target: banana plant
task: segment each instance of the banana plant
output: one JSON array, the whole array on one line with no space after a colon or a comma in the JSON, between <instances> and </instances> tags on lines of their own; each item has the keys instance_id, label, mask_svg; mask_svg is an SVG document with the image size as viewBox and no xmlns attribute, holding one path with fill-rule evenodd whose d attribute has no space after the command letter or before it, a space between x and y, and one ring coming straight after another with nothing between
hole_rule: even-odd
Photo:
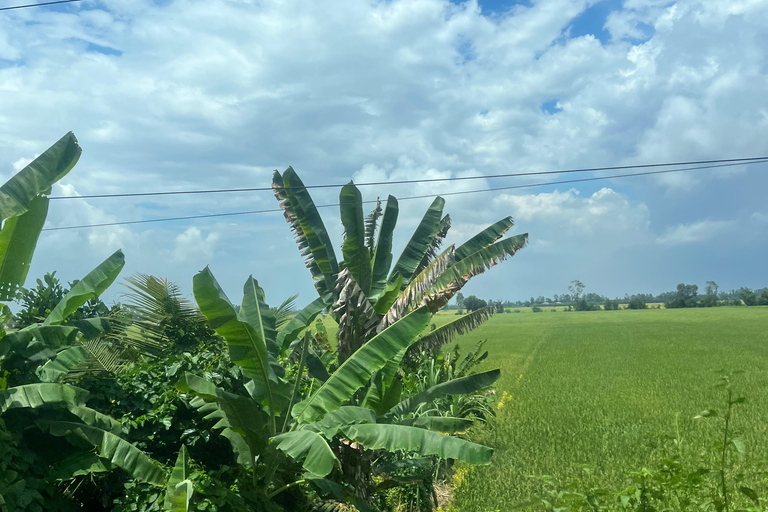
<instances>
[{"instance_id":1,"label":"banana plant","mask_svg":"<svg viewBox=\"0 0 768 512\"><path fill-rule=\"evenodd\" d=\"M328 485L327 476L339 474L339 453L349 446L392 452L404 450L424 456L433 455L474 463L489 463L492 452L490 448L444 434L466 429L467 421L448 418L415 421L407 415L423 402L443 395L471 392L491 385L499 376L498 370L477 374L434 390L427 394L404 400L398 394L388 407L377 401L378 411L364 400L372 379L420 338L432 315L426 306L419 307L370 338L313 389L303 390L311 337L307 329L322 308L322 303L313 302L279 330L275 328L275 318L257 281L250 276L244 286L244 294L239 310L229 300L208 267L194 277L193 290L198 306L212 328L226 340L231 359L250 380L246 386L248 396L231 393L196 375L185 373L177 384L177 389L193 398L190 404L215 422L214 428L229 440L240 464L253 472L254 485L274 496L301 482ZM282 364L285 354L298 365L289 379ZM300 463L307 474L300 478L292 465L279 452Z\"/></svg>"},{"instance_id":2,"label":"banana plant","mask_svg":"<svg viewBox=\"0 0 768 512\"><path fill-rule=\"evenodd\" d=\"M7 378L0 379L0 417L12 417L13 421L5 421L8 430L25 430L32 426L52 436L66 439L70 454L66 459L55 461L48 471L60 479L121 467L139 481L159 486L166 484L165 469L140 450L120 437L121 426L119 422L86 406L88 391L56 381L78 361L89 356L85 343L109 332L111 328L109 319L97 318L64 325L66 318L90 299L99 295L114 281L124 264L123 253L118 251L76 284L41 323L0 337L0 363L16 357L38 367L37 381L9 387ZM49 193L53 184L68 173L78 161L81 150L71 131L0 187L0 288L0 300L11 300L24 283L37 241L47 215ZM68 453L63 447L53 453ZM83 451L84 445L92 448ZM5 500L0 494L0 504Z\"/></svg>"}]
</instances>

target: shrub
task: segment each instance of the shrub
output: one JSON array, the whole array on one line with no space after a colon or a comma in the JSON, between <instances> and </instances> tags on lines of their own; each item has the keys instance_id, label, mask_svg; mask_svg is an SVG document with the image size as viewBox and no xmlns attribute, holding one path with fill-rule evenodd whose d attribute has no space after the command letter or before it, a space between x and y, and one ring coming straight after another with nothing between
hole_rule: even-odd
<instances>
[{"instance_id":1,"label":"shrub","mask_svg":"<svg viewBox=\"0 0 768 512\"><path fill-rule=\"evenodd\" d=\"M536 313L544 311L538 306L533 306L532 308L532 312Z\"/></svg>"},{"instance_id":2,"label":"shrub","mask_svg":"<svg viewBox=\"0 0 768 512\"><path fill-rule=\"evenodd\" d=\"M646 303L639 297L637 296L633 296L630 300L628 306L626 306L630 309L646 309L647 307Z\"/></svg>"}]
</instances>

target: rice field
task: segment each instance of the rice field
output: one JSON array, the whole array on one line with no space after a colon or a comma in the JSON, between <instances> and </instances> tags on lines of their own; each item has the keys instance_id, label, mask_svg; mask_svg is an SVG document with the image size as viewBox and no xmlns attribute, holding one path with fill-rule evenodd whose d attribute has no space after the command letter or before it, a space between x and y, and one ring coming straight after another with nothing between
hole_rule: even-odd
<instances>
[{"instance_id":1,"label":"rice field","mask_svg":"<svg viewBox=\"0 0 768 512\"><path fill-rule=\"evenodd\" d=\"M534 314L499 313L484 325L458 340L467 347L480 339L487 339L486 349L491 353L484 366L502 368L502 377L497 384L498 416L490 426L475 431L472 439L496 447L493 464L463 472L455 482L455 506L462 511L503 511L542 492L541 482L532 476L549 475L555 483L579 482L585 486L619 489L631 482L631 473L657 463L670 449L670 437L682 439L681 456L692 458L722 442L719 422L693 418L707 408L723 409L724 390L714 387L720 369L745 371L734 378L734 389L748 400L735 408L733 424L746 448L744 458L735 464L746 472L758 469L768 454L768 307L723 307L702 309L577 312L546 312ZM765 499L768 495L768 478L757 476L748 482ZM443 312L435 319L438 325L454 319L453 312Z\"/></svg>"}]
</instances>

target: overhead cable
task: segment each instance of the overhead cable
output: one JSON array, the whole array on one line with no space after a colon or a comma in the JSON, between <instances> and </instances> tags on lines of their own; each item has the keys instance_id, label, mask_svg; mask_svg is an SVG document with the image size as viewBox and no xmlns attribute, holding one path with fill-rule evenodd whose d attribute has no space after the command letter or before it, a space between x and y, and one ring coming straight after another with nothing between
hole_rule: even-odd
<instances>
[{"instance_id":1,"label":"overhead cable","mask_svg":"<svg viewBox=\"0 0 768 512\"><path fill-rule=\"evenodd\" d=\"M748 164L768 162L768 156L758 157L740 158L664 163L643 164L618 166L583 168L560 170L508 173L504 174L465 176L442 178L429 178L409 180L380 181L355 183L357 187L368 186L395 185L444 182L503 178L588 172L681 166L686 165L715 164L727 163L740 164ZM55 196L48 198L54 200L109 198L163 196L226 193L272 191L272 187L252 187L250 188L212 189L196 190L166 191L103 194L68 196ZM318 184L316 185L305 185L306 189L341 188L346 184Z\"/></svg>"},{"instance_id":2,"label":"overhead cable","mask_svg":"<svg viewBox=\"0 0 768 512\"><path fill-rule=\"evenodd\" d=\"M741 163L724 163L711 165L643 172L567 180L520 185L513 185L509 186L432 194L410 196L398 198L398 201L421 199L439 196L452 196L506 190L529 188L603 180L681 172L703 169L730 167L747 164L752 162L743 162ZM138 224L165 222L184 220L249 215L282 212L280 208L207 214L126 221L44 228L42 231L54 231ZM339 203L316 205L317 208L338 207ZM372 200L362 202L367 204L377 202Z\"/></svg>"}]
</instances>

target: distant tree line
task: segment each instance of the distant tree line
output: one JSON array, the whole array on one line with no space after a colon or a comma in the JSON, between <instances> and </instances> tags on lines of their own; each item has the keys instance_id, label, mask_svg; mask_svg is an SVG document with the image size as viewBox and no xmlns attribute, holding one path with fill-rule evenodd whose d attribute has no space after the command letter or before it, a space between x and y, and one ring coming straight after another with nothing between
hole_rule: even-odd
<instances>
[{"instance_id":1,"label":"distant tree line","mask_svg":"<svg viewBox=\"0 0 768 512\"><path fill-rule=\"evenodd\" d=\"M654 295L650 293L627 294L622 298L610 298L594 292L585 293L586 286L579 280L573 280L568 288L568 293L555 294L551 297L539 296L524 300L513 301L497 299L481 299L474 295L466 297L458 292L453 308L462 310L473 311L487 307L494 307L497 312L504 312L506 308L532 307L541 312L541 306L565 306L567 310L582 311L630 309L646 309L649 304L663 304L667 308L712 307L727 305L747 306L768 305L768 287L753 290L747 287L743 287L728 291L720 291L716 281L707 281L704 288L704 293L700 293L698 285L681 283L674 290Z\"/></svg>"}]
</instances>

